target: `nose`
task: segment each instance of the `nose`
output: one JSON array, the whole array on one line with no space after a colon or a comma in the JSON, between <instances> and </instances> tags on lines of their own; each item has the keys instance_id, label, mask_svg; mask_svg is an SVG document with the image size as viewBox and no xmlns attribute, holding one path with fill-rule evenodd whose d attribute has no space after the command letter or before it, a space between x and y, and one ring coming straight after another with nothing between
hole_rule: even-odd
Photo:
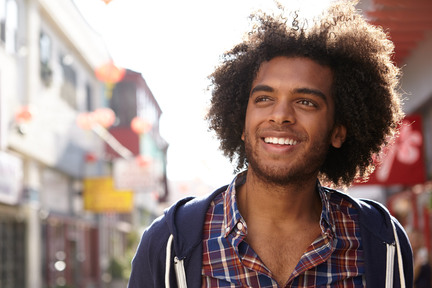
<instances>
[{"instance_id":1,"label":"nose","mask_svg":"<svg viewBox=\"0 0 432 288\"><path fill-rule=\"evenodd\" d=\"M295 119L295 113L294 109L291 104L284 101L280 101L282 102L279 102L274 105L269 118L269 121L274 123L277 124L293 124L296 122Z\"/></svg>"}]
</instances>

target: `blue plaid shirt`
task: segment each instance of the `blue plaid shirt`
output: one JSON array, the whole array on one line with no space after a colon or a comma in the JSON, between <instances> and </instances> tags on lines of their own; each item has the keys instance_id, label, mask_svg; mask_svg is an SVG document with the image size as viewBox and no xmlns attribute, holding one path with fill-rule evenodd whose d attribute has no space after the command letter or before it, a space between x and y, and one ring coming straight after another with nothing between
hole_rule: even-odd
<instances>
[{"instance_id":1,"label":"blue plaid shirt","mask_svg":"<svg viewBox=\"0 0 432 288\"><path fill-rule=\"evenodd\" d=\"M348 202L331 191L318 186L318 190L322 201L323 207L320 220L321 235L313 241L303 255L284 287L365 287L363 250L361 242L357 210ZM236 180L244 181L245 173L236 177L226 191L214 199L207 212L204 226L203 239L202 287L279 287L271 272L245 240L247 233L247 226L237 207L235 186Z\"/></svg>"}]
</instances>

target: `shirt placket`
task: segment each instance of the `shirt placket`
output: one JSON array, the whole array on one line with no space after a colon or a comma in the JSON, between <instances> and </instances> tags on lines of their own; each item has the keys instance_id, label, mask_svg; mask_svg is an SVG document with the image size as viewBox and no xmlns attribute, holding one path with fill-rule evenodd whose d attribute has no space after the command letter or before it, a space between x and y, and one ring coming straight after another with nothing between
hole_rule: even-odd
<instances>
[{"instance_id":1,"label":"shirt placket","mask_svg":"<svg viewBox=\"0 0 432 288\"><path fill-rule=\"evenodd\" d=\"M325 262L330 258L332 254L335 249L334 236L334 228L333 221L329 212L330 210L329 201L326 194L320 189L319 191L323 204L323 209L320 221L321 233L314 242L310 245L306 251L302 256L299 262L290 277L285 287L290 287L290 283L292 283L295 279L297 277L306 271L311 269Z\"/></svg>"},{"instance_id":2,"label":"shirt placket","mask_svg":"<svg viewBox=\"0 0 432 288\"><path fill-rule=\"evenodd\" d=\"M229 241L234 249L237 256L244 267L246 269L257 272L257 275L260 274L266 275L267 277L271 278L271 272L264 264L257 255L252 248L245 240L247 233L247 226L243 218L240 218L227 237Z\"/></svg>"}]
</instances>

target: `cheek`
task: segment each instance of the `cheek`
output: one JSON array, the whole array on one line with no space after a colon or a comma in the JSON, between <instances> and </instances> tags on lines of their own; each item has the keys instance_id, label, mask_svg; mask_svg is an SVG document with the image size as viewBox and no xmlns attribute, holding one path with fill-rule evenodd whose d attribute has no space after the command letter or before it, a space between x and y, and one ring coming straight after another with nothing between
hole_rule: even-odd
<instances>
[{"instance_id":1,"label":"cheek","mask_svg":"<svg viewBox=\"0 0 432 288\"><path fill-rule=\"evenodd\" d=\"M321 118L313 119L309 119L305 120L305 127L307 127L308 131L309 137L313 137L320 140L324 139L328 139L331 134L332 130L332 127L330 119L319 117Z\"/></svg>"},{"instance_id":2,"label":"cheek","mask_svg":"<svg viewBox=\"0 0 432 288\"><path fill-rule=\"evenodd\" d=\"M243 132L244 134L245 131L250 133L250 132L254 130L259 126L266 122L267 122L270 111L267 109L262 109L264 108L259 109L252 107L248 106L245 117L244 121L244 125Z\"/></svg>"}]
</instances>

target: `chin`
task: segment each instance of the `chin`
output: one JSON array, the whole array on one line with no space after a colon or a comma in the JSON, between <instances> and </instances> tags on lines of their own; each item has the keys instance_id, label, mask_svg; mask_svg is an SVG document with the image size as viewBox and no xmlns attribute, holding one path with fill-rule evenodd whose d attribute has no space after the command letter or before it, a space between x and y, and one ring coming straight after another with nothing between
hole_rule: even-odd
<instances>
[{"instance_id":1,"label":"chin","mask_svg":"<svg viewBox=\"0 0 432 288\"><path fill-rule=\"evenodd\" d=\"M278 185L286 185L290 183L297 177L293 173L286 169L281 168L277 167L251 167L256 177L265 182Z\"/></svg>"},{"instance_id":2,"label":"chin","mask_svg":"<svg viewBox=\"0 0 432 288\"><path fill-rule=\"evenodd\" d=\"M318 170L314 169L307 169L304 167L268 167L260 165L255 165L258 163L249 163L249 169L255 174L257 178L269 184L272 184L280 186L284 186L290 184L299 183L303 183L306 181L316 181L317 175Z\"/></svg>"}]
</instances>

